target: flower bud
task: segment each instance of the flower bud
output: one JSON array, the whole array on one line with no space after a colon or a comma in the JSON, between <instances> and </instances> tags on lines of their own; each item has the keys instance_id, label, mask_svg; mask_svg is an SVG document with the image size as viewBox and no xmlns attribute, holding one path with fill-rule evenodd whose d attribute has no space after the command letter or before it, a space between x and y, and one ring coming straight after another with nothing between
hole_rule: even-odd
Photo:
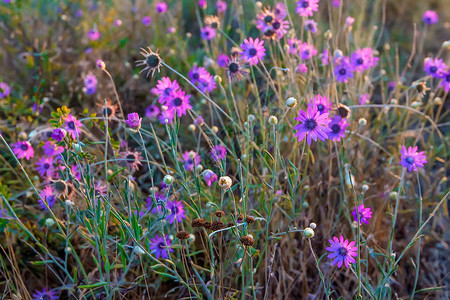
<instances>
[{"instance_id":1,"label":"flower bud","mask_svg":"<svg viewBox=\"0 0 450 300\"><path fill-rule=\"evenodd\" d=\"M218 75L216 75L215 74L214 79L215 82L220 84L222 81L222 77Z\"/></svg>"},{"instance_id":2,"label":"flower bud","mask_svg":"<svg viewBox=\"0 0 450 300\"><path fill-rule=\"evenodd\" d=\"M312 228L308 227L304 229L303 234L305 238L312 238L314 235L314 230Z\"/></svg>"},{"instance_id":3,"label":"flower bud","mask_svg":"<svg viewBox=\"0 0 450 300\"><path fill-rule=\"evenodd\" d=\"M49 227L50 227L55 224L55 221L51 218L47 218L45 221L46 226Z\"/></svg>"},{"instance_id":4,"label":"flower bud","mask_svg":"<svg viewBox=\"0 0 450 300\"><path fill-rule=\"evenodd\" d=\"M97 59L96 61L96 65L97 69L104 70L105 70L106 66L104 62L105 61L100 60L102 59Z\"/></svg>"},{"instance_id":5,"label":"flower bud","mask_svg":"<svg viewBox=\"0 0 450 300\"><path fill-rule=\"evenodd\" d=\"M293 97L288 97L290 98L286 99L286 106L290 108L294 108L297 104L297 99L296 99Z\"/></svg>"},{"instance_id":6,"label":"flower bud","mask_svg":"<svg viewBox=\"0 0 450 300\"><path fill-rule=\"evenodd\" d=\"M163 179L163 182L167 185L171 185L174 181L175 180L173 176L169 175L165 175Z\"/></svg>"},{"instance_id":7,"label":"flower bud","mask_svg":"<svg viewBox=\"0 0 450 300\"><path fill-rule=\"evenodd\" d=\"M274 125L278 124L278 119L277 117L272 115L273 116L270 116L268 120L269 124Z\"/></svg>"},{"instance_id":8,"label":"flower bud","mask_svg":"<svg viewBox=\"0 0 450 300\"><path fill-rule=\"evenodd\" d=\"M230 188L231 188L232 184L232 179L228 176L224 176L219 178L219 185L222 189L226 190Z\"/></svg>"}]
</instances>

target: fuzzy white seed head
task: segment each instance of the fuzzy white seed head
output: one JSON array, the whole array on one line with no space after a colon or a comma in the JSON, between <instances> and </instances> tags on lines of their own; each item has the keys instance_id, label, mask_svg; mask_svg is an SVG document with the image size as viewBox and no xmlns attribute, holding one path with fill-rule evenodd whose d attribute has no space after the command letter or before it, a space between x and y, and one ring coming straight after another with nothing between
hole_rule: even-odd
<instances>
[{"instance_id":1,"label":"fuzzy white seed head","mask_svg":"<svg viewBox=\"0 0 450 300\"><path fill-rule=\"evenodd\" d=\"M278 124L278 119L277 117L272 115L273 116L270 116L268 120L269 124L274 125Z\"/></svg>"},{"instance_id":2,"label":"fuzzy white seed head","mask_svg":"<svg viewBox=\"0 0 450 300\"><path fill-rule=\"evenodd\" d=\"M308 227L304 229L303 234L305 238L312 238L314 235L314 230L312 228Z\"/></svg>"},{"instance_id":3,"label":"fuzzy white seed head","mask_svg":"<svg viewBox=\"0 0 450 300\"><path fill-rule=\"evenodd\" d=\"M231 188L232 184L232 179L228 176L224 176L219 178L219 185L222 189L226 190L230 188Z\"/></svg>"}]
</instances>

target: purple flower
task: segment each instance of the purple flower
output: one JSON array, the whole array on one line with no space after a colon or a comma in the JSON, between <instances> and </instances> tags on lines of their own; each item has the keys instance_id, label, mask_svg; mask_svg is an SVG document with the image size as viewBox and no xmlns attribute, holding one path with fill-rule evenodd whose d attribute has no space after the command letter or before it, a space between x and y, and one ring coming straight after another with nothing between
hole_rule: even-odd
<instances>
[{"instance_id":1,"label":"purple flower","mask_svg":"<svg viewBox=\"0 0 450 300\"><path fill-rule=\"evenodd\" d=\"M208 186L211 186L213 182L217 181L218 177L214 172L208 169L206 169L202 174Z\"/></svg>"},{"instance_id":2,"label":"purple flower","mask_svg":"<svg viewBox=\"0 0 450 300\"><path fill-rule=\"evenodd\" d=\"M339 57L334 60L334 75L336 76L336 80L340 82L345 82L347 83L349 78L353 78L354 74L353 73L353 68L349 61L350 60L346 57Z\"/></svg>"},{"instance_id":3,"label":"purple flower","mask_svg":"<svg viewBox=\"0 0 450 300\"><path fill-rule=\"evenodd\" d=\"M208 26L206 26L201 29L201 37L205 40L210 40L216 36L216 30Z\"/></svg>"},{"instance_id":4,"label":"purple flower","mask_svg":"<svg viewBox=\"0 0 450 300\"><path fill-rule=\"evenodd\" d=\"M321 54L321 61L323 66L325 66L329 64L330 60L330 52L328 48L325 48Z\"/></svg>"},{"instance_id":5,"label":"purple flower","mask_svg":"<svg viewBox=\"0 0 450 300\"><path fill-rule=\"evenodd\" d=\"M352 212L355 222L358 222L358 215L359 213L360 226L363 222L365 224L369 224L369 220L371 219L372 215L372 213L371 208L367 207L366 209L363 203L357 208L356 206Z\"/></svg>"},{"instance_id":6,"label":"purple flower","mask_svg":"<svg viewBox=\"0 0 450 300\"><path fill-rule=\"evenodd\" d=\"M44 287L41 291L37 290L35 290L35 293L31 296L33 296L33 300L44 300L42 299L49 300L58 300L59 298L56 291L53 289L47 289L47 287Z\"/></svg>"},{"instance_id":7,"label":"purple flower","mask_svg":"<svg viewBox=\"0 0 450 300\"><path fill-rule=\"evenodd\" d=\"M167 10L167 4L164 2L158 2L156 6L156 11L161 14L165 13Z\"/></svg>"},{"instance_id":8,"label":"purple flower","mask_svg":"<svg viewBox=\"0 0 450 300\"><path fill-rule=\"evenodd\" d=\"M198 2L199 6L203 9L206 9L207 7L207 1L205 0L199 0Z\"/></svg>"},{"instance_id":9,"label":"purple flower","mask_svg":"<svg viewBox=\"0 0 450 300\"><path fill-rule=\"evenodd\" d=\"M276 2L273 8L273 12L278 19L283 19L287 16L287 12L285 4L281 2Z\"/></svg>"},{"instance_id":10,"label":"purple flower","mask_svg":"<svg viewBox=\"0 0 450 300\"><path fill-rule=\"evenodd\" d=\"M214 90L217 86L213 76L211 74L207 73L201 78L202 79L198 82L197 87L203 92L210 92Z\"/></svg>"},{"instance_id":11,"label":"purple flower","mask_svg":"<svg viewBox=\"0 0 450 300\"><path fill-rule=\"evenodd\" d=\"M272 23L277 17L273 11L266 8L264 8L257 17L256 26L257 28L263 32L264 32L269 29L273 30L272 25ZM284 18L279 18L282 19Z\"/></svg>"},{"instance_id":12,"label":"purple flower","mask_svg":"<svg viewBox=\"0 0 450 300\"><path fill-rule=\"evenodd\" d=\"M167 109L174 112L179 116L185 115L187 110L193 108L190 104L190 95L186 95L184 91L180 90L174 92L171 98L169 98L165 101L165 105L169 108Z\"/></svg>"},{"instance_id":13,"label":"purple flower","mask_svg":"<svg viewBox=\"0 0 450 300\"><path fill-rule=\"evenodd\" d=\"M138 113L131 113L127 115L127 119L126 122L130 127L131 129L135 130L139 130L141 126L142 118L139 117Z\"/></svg>"},{"instance_id":14,"label":"purple flower","mask_svg":"<svg viewBox=\"0 0 450 300\"><path fill-rule=\"evenodd\" d=\"M313 32L311 33L316 33L317 31L317 23L313 20L309 19L305 21L305 26L304 24L305 30L307 30Z\"/></svg>"},{"instance_id":15,"label":"purple flower","mask_svg":"<svg viewBox=\"0 0 450 300\"><path fill-rule=\"evenodd\" d=\"M264 42L256 37L255 41L251 36L249 39L245 39L243 43L239 44L242 49L242 53L241 51L240 54L250 65L251 66L257 64L258 64L259 60L263 60L266 54L266 50L264 47Z\"/></svg>"},{"instance_id":16,"label":"purple flower","mask_svg":"<svg viewBox=\"0 0 450 300\"><path fill-rule=\"evenodd\" d=\"M151 105L147 107L145 111L145 116L150 119L154 119L157 118L160 112L160 108L156 105Z\"/></svg>"},{"instance_id":17,"label":"purple flower","mask_svg":"<svg viewBox=\"0 0 450 300\"><path fill-rule=\"evenodd\" d=\"M377 65L379 58L374 56L372 48L362 48L364 49L359 49L352 53L351 58L351 63L354 69L358 72L360 72L375 66Z\"/></svg>"},{"instance_id":18,"label":"purple flower","mask_svg":"<svg viewBox=\"0 0 450 300\"><path fill-rule=\"evenodd\" d=\"M225 159L227 152L225 147L221 145L217 145L213 147L210 152L211 158L217 162L218 162L222 159Z\"/></svg>"},{"instance_id":19,"label":"purple flower","mask_svg":"<svg viewBox=\"0 0 450 300\"><path fill-rule=\"evenodd\" d=\"M439 21L439 17L437 13L436 12L431 10L428 10L424 12L423 17L423 22L430 25L437 23Z\"/></svg>"},{"instance_id":20,"label":"purple flower","mask_svg":"<svg viewBox=\"0 0 450 300\"><path fill-rule=\"evenodd\" d=\"M170 124L173 122L174 116L174 110L165 110L163 111L162 111L158 118L161 125L162 124Z\"/></svg>"},{"instance_id":21,"label":"purple flower","mask_svg":"<svg viewBox=\"0 0 450 300\"><path fill-rule=\"evenodd\" d=\"M42 191L40 194L40 199L38 199L38 202L40 206L41 210L47 210L45 203L47 203L48 207L51 208L52 208L55 203L56 199L55 194L54 196L53 190L51 186L46 186Z\"/></svg>"},{"instance_id":22,"label":"purple flower","mask_svg":"<svg viewBox=\"0 0 450 300\"><path fill-rule=\"evenodd\" d=\"M316 11L318 11L318 4L319 0L301 0L296 2L296 12L301 16L306 17L313 16L313 12Z\"/></svg>"},{"instance_id":23,"label":"purple flower","mask_svg":"<svg viewBox=\"0 0 450 300\"><path fill-rule=\"evenodd\" d=\"M360 105L363 105L369 102L370 99L370 95L368 94L364 94L360 95L360 96L358 101Z\"/></svg>"},{"instance_id":24,"label":"purple flower","mask_svg":"<svg viewBox=\"0 0 450 300\"><path fill-rule=\"evenodd\" d=\"M337 264L340 269L344 263L347 268L349 267L349 263L354 263L357 261L353 258L357 256L357 248L354 241L349 242L348 240L344 240L342 234L339 239L337 237L333 237L333 240L329 240L331 246L325 249L333 253L328 255L328 258L333 259L332 266Z\"/></svg>"},{"instance_id":25,"label":"purple flower","mask_svg":"<svg viewBox=\"0 0 450 300\"><path fill-rule=\"evenodd\" d=\"M441 87L447 92L449 92L450 90L450 70L448 70L448 71L441 75L442 80L440 84Z\"/></svg>"},{"instance_id":26,"label":"purple flower","mask_svg":"<svg viewBox=\"0 0 450 300\"><path fill-rule=\"evenodd\" d=\"M225 1L219 0L216 2L216 6L217 12L221 13L226 11L227 7L227 3Z\"/></svg>"},{"instance_id":27,"label":"purple flower","mask_svg":"<svg viewBox=\"0 0 450 300\"><path fill-rule=\"evenodd\" d=\"M429 57L427 57L424 61L424 71L429 75L435 78L438 78L442 76L446 71L447 67L445 63L444 63L442 59L435 58L433 59Z\"/></svg>"},{"instance_id":28,"label":"purple flower","mask_svg":"<svg viewBox=\"0 0 450 300\"><path fill-rule=\"evenodd\" d=\"M194 166L196 167L200 164L201 160L200 154L199 156L196 151L187 151L183 153L182 156L181 162L182 162L185 169L189 171L193 171L194 170Z\"/></svg>"},{"instance_id":29,"label":"purple flower","mask_svg":"<svg viewBox=\"0 0 450 300\"><path fill-rule=\"evenodd\" d=\"M342 0L332 0L332 4L334 7L338 7L342 4Z\"/></svg>"},{"instance_id":30,"label":"purple flower","mask_svg":"<svg viewBox=\"0 0 450 300\"><path fill-rule=\"evenodd\" d=\"M270 29L274 31L276 34L276 38L280 39L287 33L290 26L288 21L275 18L272 22L270 27L266 28L266 30Z\"/></svg>"},{"instance_id":31,"label":"purple flower","mask_svg":"<svg viewBox=\"0 0 450 300\"><path fill-rule=\"evenodd\" d=\"M140 165L142 165L141 160L143 159L140 152L136 151L132 151L128 149L126 151L122 152L120 152L118 159L121 160L121 165L128 167L132 170L138 170Z\"/></svg>"},{"instance_id":32,"label":"purple flower","mask_svg":"<svg viewBox=\"0 0 450 300\"><path fill-rule=\"evenodd\" d=\"M345 23L345 27L349 28L350 27L354 24L355 19L353 17L349 16L348 18L347 16Z\"/></svg>"},{"instance_id":33,"label":"purple flower","mask_svg":"<svg viewBox=\"0 0 450 300\"><path fill-rule=\"evenodd\" d=\"M315 107L320 114L327 113L331 108L332 103L329 100L327 96L323 96L319 94L312 99L311 98L311 103L308 105L311 107Z\"/></svg>"},{"instance_id":34,"label":"purple flower","mask_svg":"<svg viewBox=\"0 0 450 300\"><path fill-rule=\"evenodd\" d=\"M120 27L123 23L121 19L115 19L113 23L115 27Z\"/></svg>"},{"instance_id":35,"label":"purple flower","mask_svg":"<svg viewBox=\"0 0 450 300\"><path fill-rule=\"evenodd\" d=\"M169 77L164 77L160 80L158 80L156 87L152 88L151 91L154 94L159 96L160 97L159 102L164 104L167 99L172 97L175 92L181 88L176 80L172 81L171 81Z\"/></svg>"},{"instance_id":36,"label":"purple flower","mask_svg":"<svg viewBox=\"0 0 450 300\"><path fill-rule=\"evenodd\" d=\"M184 207L182 201L172 200L174 201L168 201L167 203L167 207L169 211L170 209L170 213L166 218L166 220L169 220L169 224L170 224L174 223L175 219L176 219L178 223L182 222L182 219L186 219L186 217Z\"/></svg>"},{"instance_id":37,"label":"purple flower","mask_svg":"<svg viewBox=\"0 0 450 300\"><path fill-rule=\"evenodd\" d=\"M188 73L190 80L194 85L197 85L201 80L202 82L203 78L209 74L207 70L203 67L193 66L193 67Z\"/></svg>"},{"instance_id":38,"label":"purple flower","mask_svg":"<svg viewBox=\"0 0 450 300\"><path fill-rule=\"evenodd\" d=\"M81 133L81 129L79 129L83 126L81 122L74 117L73 115L69 114L66 118L65 120L64 127L67 132L71 135L72 139L76 139L78 138L80 133Z\"/></svg>"},{"instance_id":39,"label":"purple flower","mask_svg":"<svg viewBox=\"0 0 450 300\"><path fill-rule=\"evenodd\" d=\"M301 47L302 43L301 41L295 38L292 38L287 40L288 50L289 53L294 55L298 55L300 47Z\"/></svg>"},{"instance_id":40,"label":"purple flower","mask_svg":"<svg viewBox=\"0 0 450 300\"><path fill-rule=\"evenodd\" d=\"M417 152L418 148L417 146L412 147L408 147L408 149L403 145L401 150L400 151L401 155L401 159L400 163L403 167L408 169L408 172L417 171L419 166L421 169L426 162L427 164L426 156L424 155L424 151Z\"/></svg>"},{"instance_id":41,"label":"purple flower","mask_svg":"<svg viewBox=\"0 0 450 300\"><path fill-rule=\"evenodd\" d=\"M19 141L12 145L14 154L20 159L22 158L26 158L26 160L30 160L34 155L34 151L32 146L31 145L28 141Z\"/></svg>"},{"instance_id":42,"label":"purple flower","mask_svg":"<svg viewBox=\"0 0 450 300\"><path fill-rule=\"evenodd\" d=\"M328 128L328 124L330 123L329 114L327 113L320 114L316 107L308 107L306 112L300 109L298 117L294 119L300 121L301 123L295 126L293 130L297 130L294 136L298 137L298 141L302 141L307 135L307 141L310 146L312 138L316 142L318 137L320 140L324 141L328 138L328 134L332 130Z\"/></svg>"},{"instance_id":43,"label":"purple flower","mask_svg":"<svg viewBox=\"0 0 450 300\"><path fill-rule=\"evenodd\" d=\"M229 59L227 55L223 54L220 54L217 59L217 63L220 67L225 68L227 65Z\"/></svg>"},{"instance_id":44,"label":"purple flower","mask_svg":"<svg viewBox=\"0 0 450 300\"><path fill-rule=\"evenodd\" d=\"M303 43L302 43L299 48L299 50L298 48L299 54L302 60L308 60L310 59L318 53L313 44Z\"/></svg>"},{"instance_id":45,"label":"purple flower","mask_svg":"<svg viewBox=\"0 0 450 300\"><path fill-rule=\"evenodd\" d=\"M0 99L4 98L10 95L11 88L10 87L7 83L3 82L0 82Z\"/></svg>"},{"instance_id":46,"label":"purple flower","mask_svg":"<svg viewBox=\"0 0 450 300\"><path fill-rule=\"evenodd\" d=\"M388 84L388 90L391 92L395 90L396 86L396 82L394 81L390 81Z\"/></svg>"},{"instance_id":47,"label":"purple flower","mask_svg":"<svg viewBox=\"0 0 450 300\"><path fill-rule=\"evenodd\" d=\"M245 68L245 61L237 55L235 55L229 58L226 66L227 70L227 73L230 79L236 79L240 80L245 75L249 74L249 70Z\"/></svg>"},{"instance_id":48,"label":"purple flower","mask_svg":"<svg viewBox=\"0 0 450 300\"><path fill-rule=\"evenodd\" d=\"M81 179L81 173L77 165L72 165L70 169L71 169L71 172L73 176L74 176L76 180L80 181Z\"/></svg>"},{"instance_id":49,"label":"purple flower","mask_svg":"<svg viewBox=\"0 0 450 300\"><path fill-rule=\"evenodd\" d=\"M100 37L100 32L98 30L94 29L90 30L89 30L87 35L90 40L95 41L99 39Z\"/></svg>"},{"instance_id":50,"label":"purple flower","mask_svg":"<svg viewBox=\"0 0 450 300\"><path fill-rule=\"evenodd\" d=\"M200 115L194 120L194 124L198 126L203 126L204 124L204 120L202 116Z\"/></svg>"},{"instance_id":51,"label":"purple flower","mask_svg":"<svg viewBox=\"0 0 450 300\"><path fill-rule=\"evenodd\" d=\"M44 156L45 157L41 157L36 163L36 169L41 177L46 178L51 178L54 170L55 170L53 163L53 158Z\"/></svg>"},{"instance_id":52,"label":"purple flower","mask_svg":"<svg viewBox=\"0 0 450 300\"><path fill-rule=\"evenodd\" d=\"M171 244L171 240L170 239L163 236L160 237L160 236L156 234L154 238L150 240L150 247L151 253L153 253L158 260L160 257L164 259L168 259L169 257L169 252L174 252L174 250L170 248Z\"/></svg>"},{"instance_id":53,"label":"purple flower","mask_svg":"<svg viewBox=\"0 0 450 300\"><path fill-rule=\"evenodd\" d=\"M145 26L150 26L151 22L152 22L152 18L149 16L144 16L142 19L142 24Z\"/></svg>"},{"instance_id":54,"label":"purple flower","mask_svg":"<svg viewBox=\"0 0 450 300\"><path fill-rule=\"evenodd\" d=\"M53 139L58 142L61 142L65 137L67 133L68 132L64 129L60 128L55 128L57 129L54 129L51 135L52 139Z\"/></svg>"},{"instance_id":55,"label":"purple flower","mask_svg":"<svg viewBox=\"0 0 450 300\"><path fill-rule=\"evenodd\" d=\"M298 65L296 69L297 74L298 73L302 73L303 74L307 73L308 69L305 63L302 63Z\"/></svg>"},{"instance_id":56,"label":"purple flower","mask_svg":"<svg viewBox=\"0 0 450 300\"><path fill-rule=\"evenodd\" d=\"M152 214L162 215L162 207L160 206L164 205L167 200L163 193L155 192L155 199L156 205L151 211ZM146 207L147 211L151 209L153 205L153 197L151 193L146 200Z\"/></svg>"},{"instance_id":57,"label":"purple flower","mask_svg":"<svg viewBox=\"0 0 450 300\"><path fill-rule=\"evenodd\" d=\"M336 141L340 141L345 135L345 131L349 124L347 122L345 118L344 120L341 116L337 115L333 118L333 120L328 125L331 130L331 131L328 135L330 140Z\"/></svg>"},{"instance_id":58,"label":"purple flower","mask_svg":"<svg viewBox=\"0 0 450 300\"><path fill-rule=\"evenodd\" d=\"M43 146L44 154L48 156L56 156L63 152L64 150L64 148L60 146L59 146L54 143L50 141L46 141Z\"/></svg>"}]
</instances>

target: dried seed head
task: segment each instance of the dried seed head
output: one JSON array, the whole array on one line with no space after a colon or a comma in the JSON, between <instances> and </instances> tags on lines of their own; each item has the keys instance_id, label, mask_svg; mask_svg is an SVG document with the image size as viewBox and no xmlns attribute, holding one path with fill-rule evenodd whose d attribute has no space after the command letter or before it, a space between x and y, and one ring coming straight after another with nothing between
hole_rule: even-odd
<instances>
[{"instance_id":1,"label":"dried seed head","mask_svg":"<svg viewBox=\"0 0 450 300\"><path fill-rule=\"evenodd\" d=\"M200 218L196 218L192 220L192 227L202 227L204 224L204 220Z\"/></svg>"},{"instance_id":2,"label":"dried seed head","mask_svg":"<svg viewBox=\"0 0 450 300\"><path fill-rule=\"evenodd\" d=\"M212 222L204 222L203 225L204 228L207 229L211 229L212 224L210 223Z\"/></svg>"},{"instance_id":3,"label":"dried seed head","mask_svg":"<svg viewBox=\"0 0 450 300\"><path fill-rule=\"evenodd\" d=\"M190 236L188 232L184 231L179 231L178 233L177 231L176 237L181 240L185 240L189 238Z\"/></svg>"},{"instance_id":4,"label":"dried seed head","mask_svg":"<svg viewBox=\"0 0 450 300\"><path fill-rule=\"evenodd\" d=\"M225 224L221 221L219 220L214 221L211 225L211 230L215 231L225 228Z\"/></svg>"},{"instance_id":5,"label":"dried seed head","mask_svg":"<svg viewBox=\"0 0 450 300\"><path fill-rule=\"evenodd\" d=\"M219 218L223 217L224 215L225 217L225 212L220 210L217 210L214 214Z\"/></svg>"},{"instance_id":6,"label":"dried seed head","mask_svg":"<svg viewBox=\"0 0 450 300\"><path fill-rule=\"evenodd\" d=\"M242 221L244 218L245 217L241 214L240 213L237 217L238 222L239 221Z\"/></svg>"},{"instance_id":7,"label":"dried seed head","mask_svg":"<svg viewBox=\"0 0 450 300\"><path fill-rule=\"evenodd\" d=\"M247 216L246 219L245 219L248 224L251 224L255 222L255 219L253 217L249 216Z\"/></svg>"},{"instance_id":8,"label":"dried seed head","mask_svg":"<svg viewBox=\"0 0 450 300\"><path fill-rule=\"evenodd\" d=\"M227 226L227 227L231 227L235 225L233 221L228 221Z\"/></svg>"},{"instance_id":9,"label":"dried seed head","mask_svg":"<svg viewBox=\"0 0 450 300\"><path fill-rule=\"evenodd\" d=\"M52 181L52 188L53 190L57 195L66 194L68 193L67 188L67 184L65 181L61 180L55 180L57 181Z\"/></svg>"},{"instance_id":10,"label":"dried seed head","mask_svg":"<svg viewBox=\"0 0 450 300\"><path fill-rule=\"evenodd\" d=\"M243 245L246 246L252 246L255 242L253 238L249 236L242 236L240 240Z\"/></svg>"},{"instance_id":11,"label":"dried seed head","mask_svg":"<svg viewBox=\"0 0 450 300\"><path fill-rule=\"evenodd\" d=\"M337 112L339 116L344 119L349 117L351 113L350 108L345 105L341 104L339 104L337 108Z\"/></svg>"},{"instance_id":12,"label":"dried seed head","mask_svg":"<svg viewBox=\"0 0 450 300\"><path fill-rule=\"evenodd\" d=\"M227 189L231 188L232 184L232 179L228 176L224 176L219 178L219 185L221 188L226 190Z\"/></svg>"}]
</instances>

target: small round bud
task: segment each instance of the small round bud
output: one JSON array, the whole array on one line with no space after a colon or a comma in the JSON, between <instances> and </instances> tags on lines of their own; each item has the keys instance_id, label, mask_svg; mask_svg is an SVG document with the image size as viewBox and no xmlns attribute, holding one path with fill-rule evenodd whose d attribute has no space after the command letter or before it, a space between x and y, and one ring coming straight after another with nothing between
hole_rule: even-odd
<instances>
[{"instance_id":1,"label":"small round bud","mask_svg":"<svg viewBox=\"0 0 450 300\"><path fill-rule=\"evenodd\" d=\"M171 185L174 181L175 180L173 176L169 175L165 175L163 179L163 182L167 185Z\"/></svg>"},{"instance_id":2,"label":"small round bud","mask_svg":"<svg viewBox=\"0 0 450 300\"><path fill-rule=\"evenodd\" d=\"M310 186L309 185L305 185L304 188L305 192L306 191L310 190Z\"/></svg>"},{"instance_id":3,"label":"small round bud","mask_svg":"<svg viewBox=\"0 0 450 300\"><path fill-rule=\"evenodd\" d=\"M443 48L450 49L450 41L444 41L442 44L442 46Z\"/></svg>"},{"instance_id":4,"label":"small round bud","mask_svg":"<svg viewBox=\"0 0 450 300\"><path fill-rule=\"evenodd\" d=\"M218 75L216 75L215 74L214 79L215 82L220 84L222 81L222 77Z\"/></svg>"},{"instance_id":5,"label":"small round bud","mask_svg":"<svg viewBox=\"0 0 450 300\"><path fill-rule=\"evenodd\" d=\"M436 97L433 99L433 103L437 105L443 104L442 103L442 99L440 97Z\"/></svg>"},{"instance_id":6,"label":"small round bud","mask_svg":"<svg viewBox=\"0 0 450 300\"><path fill-rule=\"evenodd\" d=\"M272 115L273 116L270 116L268 120L269 124L274 125L278 124L278 119L277 117Z\"/></svg>"},{"instance_id":7,"label":"small round bud","mask_svg":"<svg viewBox=\"0 0 450 300\"><path fill-rule=\"evenodd\" d=\"M362 188L362 190L364 193L368 191L369 187L367 184L363 184L361 188Z\"/></svg>"},{"instance_id":8,"label":"small round bud","mask_svg":"<svg viewBox=\"0 0 450 300\"><path fill-rule=\"evenodd\" d=\"M196 128L197 127L193 124L191 124L188 126L188 130L191 132L195 132Z\"/></svg>"},{"instance_id":9,"label":"small round bud","mask_svg":"<svg viewBox=\"0 0 450 300\"><path fill-rule=\"evenodd\" d=\"M230 188L231 188L232 184L232 179L228 176L224 176L219 178L219 185L222 189L226 190Z\"/></svg>"},{"instance_id":10,"label":"small round bud","mask_svg":"<svg viewBox=\"0 0 450 300\"><path fill-rule=\"evenodd\" d=\"M389 196L391 200L395 200L397 198L398 194L396 191L392 191L389 195Z\"/></svg>"},{"instance_id":11,"label":"small round bud","mask_svg":"<svg viewBox=\"0 0 450 300\"><path fill-rule=\"evenodd\" d=\"M55 223L55 221L51 218L47 218L45 221L46 226L49 227L53 226Z\"/></svg>"},{"instance_id":12,"label":"small round bud","mask_svg":"<svg viewBox=\"0 0 450 300\"><path fill-rule=\"evenodd\" d=\"M384 69L383 68L380 72L381 75L384 76L387 74L386 70Z\"/></svg>"},{"instance_id":13,"label":"small round bud","mask_svg":"<svg viewBox=\"0 0 450 300\"><path fill-rule=\"evenodd\" d=\"M367 120L364 118L360 118L358 121L359 125L362 127L363 127L367 125Z\"/></svg>"},{"instance_id":14,"label":"small round bud","mask_svg":"<svg viewBox=\"0 0 450 300\"><path fill-rule=\"evenodd\" d=\"M204 168L203 165L199 164L200 165L196 165L195 169L197 170L195 171L202 172Z\"/></svg>"},{"instance_id":15,"label":"small round bud","mask_svg":"<svg viewBox=\"0 0 450 300\"><path fill-rule=\"evenodd\" d=\"M212 128L211 128L214 133L218 133L218 131L219 131L217 126L212 126Z\"/></svg>"},{"instance_id":16,"label":"small round bud","mask_svg":"<svg viewBox=\"0 0 450 300\"><path fill-rule=\"evenodd\" d=\"M255 120L255 116L253 114L249 114L248 116L248 120L249 122L253 122Z\"/></svg>"},{"instance_id":17,"label":"small round bud","mask_svg":"<svg viewBox=\"0 0 450 300\"><path fill-rule=\"evenodd\" d=\"M19 139L23 140L27 139L27 135L28 137L27 133L22 131L23 132L20 132L18 136L19 138Z\"/></svg>"},{"instance_id":18,"label":"small round bud","mask_svg":"<svg viewBox=\"0 0 450 300\"><path fill-rule=\"evenodd\" d=\"M309 227L312 229L315 229L317 227L316 223L312 222L314 223L311 223Z\"/></svg>"},{"instance_id":19,"label":"small round bud","mask_svg":"<svg viewBox=\"0 0 450 300\"><path fill-rule=\"evenodd\" d=\"M105 65L104 61L100 60L102 59L97 59L96 61L96 65L97 69L101 70L105 70L106 69L106 65Z\"/></svg>"},{"instance_id":20,"label":"small round bud","mask_svg":"<svg viewBox=\"0 0 450 300\"><path fill-rule=\"evenodd\" d=\"M384 46L384 50L388 51L392 48L391 47L389 43L385 43Z\"/></svg>"},{"instance_id":21,"label":"small round bud","mask_svg":"<svg viewBox=\"0 0 450 300\"><path fill-rule=\"evenodd\" d=\"M240 240L243 245L246 246L251 246L255 243L254 239L250 236L242 236Z\"/></svg>"},{"instance_id":22,"label":"small round bud","mask_svg":"<svg viewBox=\"0 0 450 300\"><path fill-rule=\"evenodd\" d=\"M328 29L324 34L324 38L327 40L331 40L333 36L331 31Z\"/></svg>"},{"instance_id":23,"label":"small round bud","mask_svg":"<svg viewBox=\"0 0 450 300\"><path fill-rule=\"evenodd\" d=\"M397 104L397 100L393 98L392 100L391 98L390 104L395 105Z\"/></svg>"},{"instance_id":24,"label":"small round bud","mask_svg":"<svg viewBox=\"0 0 450 300\"><path fill-rule=\"evenodd\" d=\"M304 229L303 234L305 238L312 238L314 235L314 230L312 228L308 227Z\"/></svg>"},{"instance_id":25,"label":"small round bud","mask_svg":"<svg viewBox=\"0 0 450 300\"><path fill-rule=\"evenodd\" d=\"M69 207L74 205L74 202L70 201L71 200L66 200L65 203L65 205Z\"/></svg>"},{"instance_id":26,"label":"small round bud","mask_svg":"<svg viewBox=\"0 0 450 300\"><path fill-rule=\"evenodd\" d=\"M293 97L288 97L290 98L286 99L286 106L290 108L294 108L297 104L297 99L296 99Z\"/></svg>"},{"instance_id":27,"label":"small round bud","mask_svg":"<svg viewBox=\"0 0 450 300\"><path fill-rule=\"evenodd\" d=\"M135 246L133 250L135 254L136 253L137 255L141 255L145 253L144 249L140 246Z\"/></svg>"}]
</instances>

